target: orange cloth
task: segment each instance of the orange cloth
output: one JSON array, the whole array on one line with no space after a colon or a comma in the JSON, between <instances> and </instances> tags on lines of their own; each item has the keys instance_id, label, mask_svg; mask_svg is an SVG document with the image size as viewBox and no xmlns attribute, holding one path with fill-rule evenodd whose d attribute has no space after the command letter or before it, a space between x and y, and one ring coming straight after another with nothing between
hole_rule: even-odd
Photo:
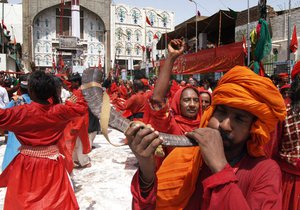
<instances>
[{"instance_id":1,"label":"orange cloth","mask_svg":"<svg viewBox=\"0 0 300 210\"><path fill-rule=\"evenodd\" d=\"M255 157L263 156L264 152L263 147L270 138L269 134L273 131L277 122L285 119L286 111L284 101L281 95L270 79L259 76L246 67L236 66L224 75L219 82L218 86L214 91L212 104L204 114L201 120L200 127L206 127L213 113L216 106L220 104L247 111L258 117L251 127L251 139L247 142L248 154ZM199 146L189 148L175 148L164 161L157 173L158 182L157 199L156 205L157 209L171 210L176 209L183 209L187 204L194 190L203 161L201 155Z\"/></svg>"}]
</instances>

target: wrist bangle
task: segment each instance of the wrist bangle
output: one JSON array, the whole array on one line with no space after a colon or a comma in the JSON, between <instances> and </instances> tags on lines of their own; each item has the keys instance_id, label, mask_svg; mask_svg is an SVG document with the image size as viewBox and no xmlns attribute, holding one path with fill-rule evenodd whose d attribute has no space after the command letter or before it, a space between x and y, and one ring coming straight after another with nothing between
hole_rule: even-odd
<instances>
[{"instance_id":1,"label":"wrist bangle","mask_svg":"<svg viewBox=\"0 0 300 210\"><path fill-rule=\"evenodd\" d=\"M141 189L147 190L145 189L152 188L153 183L154 185L154 178L155 180L154 176L153 178L150 182L146 182L142 177L140 174L139 177L140 185Z\"/></svg>"}]
</instances>

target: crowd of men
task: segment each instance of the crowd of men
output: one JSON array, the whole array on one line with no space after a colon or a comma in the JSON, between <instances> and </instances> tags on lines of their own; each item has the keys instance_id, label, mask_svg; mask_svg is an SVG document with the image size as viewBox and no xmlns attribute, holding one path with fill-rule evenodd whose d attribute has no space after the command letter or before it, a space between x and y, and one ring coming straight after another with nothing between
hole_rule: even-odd
<instances>
[{"instance_id":1,"label":"crowd of men","mask_svg":"<svg viewBox=\"0 0 300 210\"><path fill-rule=\"evenodd\" d=\"M184 51L184 42L180 40L172 40L168 47L169 53L157 78L149 80L143 76L135 78L133 82L116 80L111 74L103 81L102 87L109 94L112 107L122 113L123 117L138 122L129 127L125 133L128 144L138 161L139 167L132 181L133 209L269 209L300 210L300 62L296 63L292 72L290 85L288 74L281 74L279 79L259 76L247 67L237 66L227 72L216 85L212 85L207 81L199 82L191 76L187 81L176 81L171 79L171 71L175 61ZM4 209L79 209L69 178L74 168L84 168L92 166L88 154L92 148L94 137L101 132L99 119L91 113L81 91L81 77L78 73L54 75L40 71L36 71L28 75L21 75L18 79L8 78L12 82L7 86L8 75L0 74L0 127L4 133L8 131L7 145L2 166L2 173L0 177L0 187L8 187L4 205ZM194 140L200 146L188 147L163 146L163 155L158 156L156 152L164 140L158 132L187 137Z\"/></svg>"}]
</instances>

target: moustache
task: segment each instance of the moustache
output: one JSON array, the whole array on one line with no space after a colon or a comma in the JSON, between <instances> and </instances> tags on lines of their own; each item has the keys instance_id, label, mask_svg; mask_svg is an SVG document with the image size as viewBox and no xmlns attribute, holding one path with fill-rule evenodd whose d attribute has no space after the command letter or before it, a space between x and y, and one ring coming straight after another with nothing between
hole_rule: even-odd
<instances>
[{"instance_id":1,"label":"moustache","mask_svg":"<svg viewBox=\"0 0 300 210\"><path fill-rule=\"evenodd\" d=\"M229 134L219 127L219 129L218 129L223 140L224 141L225 140L231 142L232 142L232 140L229 136Z\"/></svg>"}]
</instances>

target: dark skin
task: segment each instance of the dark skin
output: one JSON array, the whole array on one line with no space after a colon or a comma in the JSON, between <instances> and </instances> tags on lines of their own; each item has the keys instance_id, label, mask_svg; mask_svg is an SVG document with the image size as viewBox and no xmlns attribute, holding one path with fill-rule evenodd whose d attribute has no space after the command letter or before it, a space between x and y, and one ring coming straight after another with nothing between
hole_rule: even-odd
<instances>
[{"instance_id":1,"label":"dark skin","mask_svg":"<svg viewBox=\"0 0 300 210\"><path fill-rule=\"evenodd\" d=\"M201 103L202 107L202 111L203 111L211 104L211 100L209 94L207 93L200 93L201 101L202 105Z\"/></svg>"},{"instance_id":2,"label":"dark skin","mask_svg":"<svg viewBox=\"0 0 300 210\"><path fill-rule=\"evenodd\" d=\"M255 118L252 114L242 110L223 105L219 105L216 109L207 126L209 127L197 129L191 132L186 133L187 136L197 141L201 149L201 154L203 159L212 172L212 173L216 173L222 170L228 162L229 162L240 156L243 151L250 136L250 130ZM135 155L139 163L141 174L144 180L150 182L155 178L155 164L154 153L158 145L162 143L163 139L158 139L158 132L151 128L147 128L141 129L141 125L135 125L127 130L125 134L127 138L129 146ZM225 134L221 135L220 131Z\"/></svg>"},{"instance_id":3,"label":"dark skin","mask_svg":"<svg viewBox=\"0 0 300 210\"><path fill-rule=\"evenodd\" d=\"M181 115L192 120L196 119L199 111L200 103L199 97L195 90L190 88L187 88L182 92L180 101Z\"/></svg>"},{"instance_id":4,"label":"dark skin","mask_svg":"<svg viewBox=\"0 0 300 210\"><path fill-rule=\"evenodd\" d=\"M179 39L174 39L169 43L168 47L168 51L169 53L164 65L159 73L159 74L153 93L153 100L158 102L160 103L164 103L164 100L167 94L172 69L175 61L184 51L184 45L185 45L184 41L183 41Z\"/></svg>"}]
</instances>

